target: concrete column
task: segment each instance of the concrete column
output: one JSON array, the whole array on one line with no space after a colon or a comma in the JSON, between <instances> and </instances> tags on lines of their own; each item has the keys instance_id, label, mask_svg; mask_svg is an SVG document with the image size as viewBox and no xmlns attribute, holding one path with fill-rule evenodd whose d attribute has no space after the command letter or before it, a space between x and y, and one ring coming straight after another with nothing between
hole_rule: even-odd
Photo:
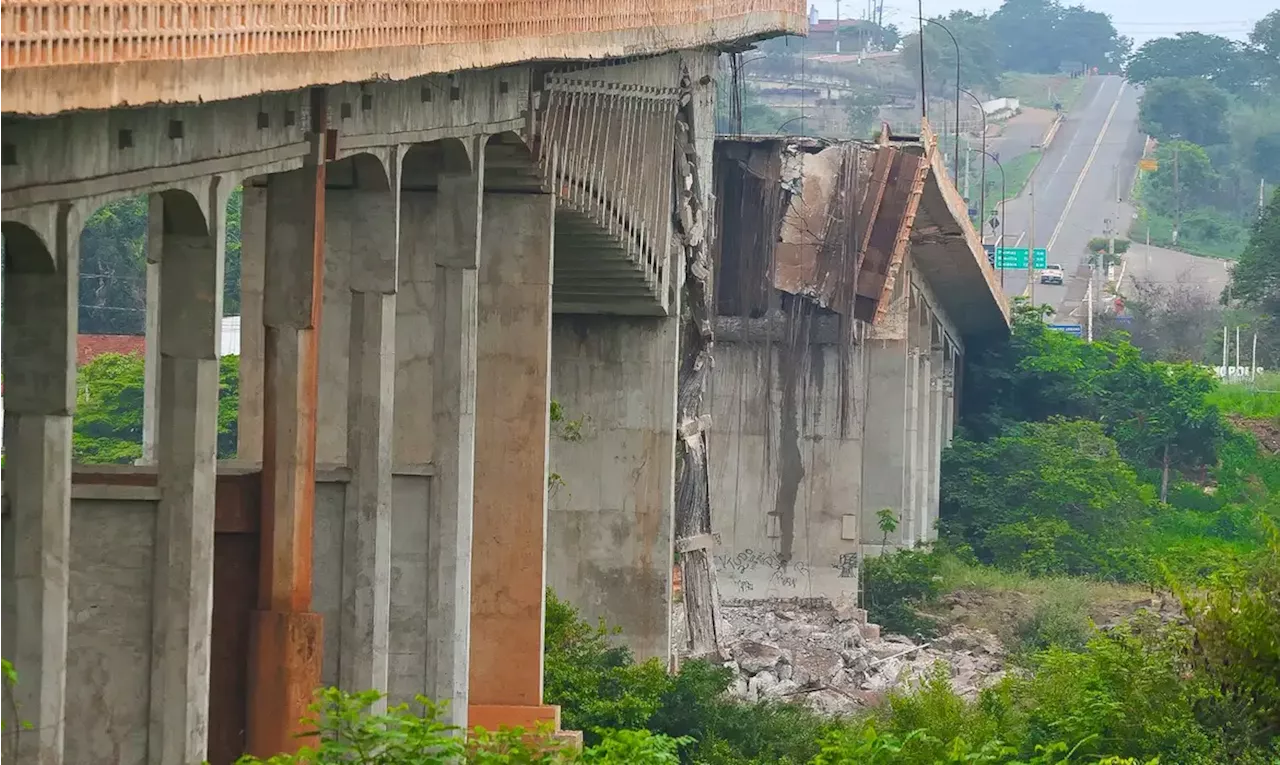
<instances>
[{"instance_id":1,"label":"concrete column","mask_svg":"<svg viewBox=\"0 0 1280 765\"><path fill-rule=\"evenodd\" d=\"M425 693L436 700L449 700L449 722L464 729L468 724L472 584L473 508L475 482L478 302L478 272L482 242L484 147L482 138L473 149L473 173L440 178L437 250L435 254L435 309L432 414L434 476L431 486L431 510L428 520L427 652L425 666Z\"/></svg>"},{"instance_id":2,"label":"concrete column","mask_svg":"<svg viewBox=\"0 0 1280 765\"><path fill-rule=\"evenodd\" d=\"M152 211L160 213L159 242L161 261L168 264L161 273L158 458L159 501L156 531L152 642L149 761L155 765L202 762L207 746L219 372L220 325L222 312L226 190L215 177L199 201L185 191L170 191L153 198Z\"/></svg>"},{"instance_id":3,"label":"concrete column","mask_svg":"<svg viewBox=\"0 0 1280 765\"><path fill-rule=\"evenodd\" d=\"M391 570L392 432L395 379L395 323L399 234L399 181L392 172L393 182L382 188L329 193L329 209L343 205L349 225L340 228L350 239L341 243L334 241L335 232L328 226L329 245L348 253L351 273L347 454L351 477L347 487L344 514L341 612L338 668L340 687L349 691L388 690L389 633ZM364 157L373 176L373 158Z\"/></svg>"},{"instance_id":4,"label":"concrete column","mask_svg":"<svg viewBox=\"0 0 1280 765\"><path fill-rule=\"evenodd\" d=\"M552 247L554 200L549 194L485 193L478 293L479 309L477 366L471 664L469 724L493 729L501 725L532 727L545 719L558 726L558 708L542 706L543 631L545 568Z\"/></svg>"},{"instance_id":5,"label":"concrete column","mask_svg":"<svg viewBox=\"0 0 1280 765\"><path fill-rule=\"evenodd\" d=\"M957 404L955 392L957 356L954 348L949 348L945 364L944 381L945 404L943 429L946 446L950 446L954 437Z\"/></svg>"},{"instance_id":6,"label":"concrete column","mask_svg":"<svg viewBox=\"0 0 1280 765\"><path fill-rule=\"evenodd\" d=\"M263 321L263 292L265 279L267 187L246 182L243 187L241 229L241 336L239 366L239 409L236 460L259 464L263 459L263 398L265 366L265 329Z\"/></svg>"},{"instance_id":7,"label":"concrete column","mask_svg":"<svg viewBox=\"0 0 1280 765\"><path fill-rule=\"evenodd\" d=\"M547 557L550 586L593 623L602 618L621 629L620 637L640 660L657 657L665 662L669 659L674 507L676 380L679 363L679 309L676 305L668 317L636 317L597 315L557 315L553 321L552 394L573 426L551 436L551 466L564 483L551 490Z\"/></svg>"},{"instance_id":8,"label":"concrete column","mask_svg":"<svg viewBox=\"0 0 1280 765\"><path fill-rule=\"evenodd\" d=\"M906 419L908 408L908 348L906 339L866 340L867 394L864 425L863 476L861 509L862 537L867 547L874 550L881 546L884 535L879 529L876 515L881 509L889 508L899 515L899 535L889 534L888 543L894 546L900 542L901 528L907 520L903 515L907 458Z\"/></svg>"},{"instance_id":9,"label":"concrete column","mask_svg":"<svg viewBox=\"0 0 1280 765\"><path fill-rule=\"evenodd\" d=\"M318 345L323 272L324 164L268 176L264 294L265 358L261 575L258 610L254 613L249 688L248 752L261 757L293 751L306 742L295 737L321 677L322 618L311 611Z\"/></svg>"},{"instance_id":10,"label":"concrete column","mask_svg":"<svg viewBox=\"0 0 1280 765\"><path fill-rule=\"evenodd\" d=\"M932 424L932 369L928 329L923 327L922 346L919 350L919 367L916 385L918 425L917 436L917 450L914 462L915 501L912 509L915 525L911 545L918 545L925 541L927 534L927 520L931 482L931 470L936 449Z\"/></svg>"},{"instance_id":11,"label":"concrete column","mask_svg":"<svg viewBox=\"0 0 1280 765\"><path fill-rule=\"evenodd\" d=\"M908 354L905 385L906 411L905 454L903 468L903 497L900 504L902 521L899 529L901 544L908 547L913 545L917 534L917 514L918 470L920 450L920 423L919 396L921 366L919 349L916 344L914 321L913 326L909 329Z\"/></svg>"},{"instance_id":12,"label":"concrete column","mask_svg":"<svg viewBox=\"0 0 1280 765\"><path fill-rule=\"evenodd\" d=\"M939 516L941 460L943 450L947 444L945 429L947 399L945 389L945 362L942 345L943 341L940 337L932 349L931 402L931 462L929 479L929 501L926 509L925 542L937 541L937 520Z\"/></svg>"},{"instance_id":13,"label":"concrete column","mask_svg":"<svg viewBox=\"0 0 1280 765\"><path fill-rule=\"evenodd\" d=\"M159 194L152 194L149 200L148 231L146 246L146 306L144 336L144 401L142 447L141 465L153 465L156 461L156 435L158 420L157 414L159 405L160 317L161 270L160 265L162 237L162 202Z\"/></svg>"},{"instance_id":14,"label":"concrete column","mask_svg":"<svg viewBox=\"0 0 1280 765\"><path fill-rule=\"evenodd\" d=\"M6 223L4 230L4 322L3 341L5 492L12 539L5 539L4 655L22 676L14 691L14 702L31 730L3 737L5 761L56 765L63 762L67 646L72 427L75 398L79 217L68 207L49 211L50 225L38 235L30 229ZM8 726L17 722L6 714Z\"/></svg>"}]
</instances>

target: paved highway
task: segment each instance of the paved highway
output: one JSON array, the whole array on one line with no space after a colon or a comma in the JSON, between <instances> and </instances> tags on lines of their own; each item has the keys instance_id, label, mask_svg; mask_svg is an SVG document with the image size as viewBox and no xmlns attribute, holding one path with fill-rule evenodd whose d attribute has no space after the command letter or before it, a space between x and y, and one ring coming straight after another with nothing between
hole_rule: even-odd
<instances>
[{"instance_id":1,"label":"paved highway","mask_svg":"<svg viewBox=\"0 0 1280 765\"><path fill-rule=\"evenodd\" d=\"M1067 276L1064 286L1033 284L1035 302L1052 305L1060 316L1066 316L1079 305L1088 282L1087 240L1103 235L1111 218L1111 225L1125 235L1132 214L1127 204L1117 204L1115 189L1118 178L1122 199L1127 203L1144 140L1138 125L1138 91L1118 76L1091 77L1072 112L1068 114L1021 196L1007 203L1001 229L1005 247L1049 247L1048 262L1062 265ZM1029 281L1026 271L1005 271L1003 275L1004 291L1011 296L1026 294ZM1034 233L1031 219L1034 193ZM996 240L988 230L988 242Z\"/></svg>"}]
</instances>

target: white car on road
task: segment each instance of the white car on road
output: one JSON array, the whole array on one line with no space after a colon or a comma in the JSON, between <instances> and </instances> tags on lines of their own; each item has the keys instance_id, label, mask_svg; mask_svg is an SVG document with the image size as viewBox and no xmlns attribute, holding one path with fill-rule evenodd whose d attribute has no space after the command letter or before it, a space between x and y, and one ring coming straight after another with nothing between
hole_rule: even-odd
<instances>
[{"instance_id":1,"label":"white car on road","mask_svg":"<svg viewBox=\"0 0 1280 765\"><path fill-rule=\"evenodd\" d=\"M1040 271L1040 284L1053 284L1062 285L1064 282L1064 271L1060 264L1050 264Z\"/></svg>"}]
</instances>

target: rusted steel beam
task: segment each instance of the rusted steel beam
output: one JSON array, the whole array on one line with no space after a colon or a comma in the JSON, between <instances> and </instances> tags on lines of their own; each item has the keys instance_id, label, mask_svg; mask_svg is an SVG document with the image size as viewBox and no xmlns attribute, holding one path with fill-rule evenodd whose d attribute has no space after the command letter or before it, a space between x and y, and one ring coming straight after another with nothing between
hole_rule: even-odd
<instances>
[{"instance_id":1,"label":"rusted steel beam","mask_svg":"<svg viewBox=\"0 0 1280 765\"><path fill-rule=\"evenodd\" d=\"M304 168L268 180L268 234L264 313L266 327L260 576L257 611L253 615L248 698L247 745L249 753L265 758L281 752L293 752L310 741L300 737L302 720L319 684L323 643L322 618L311 611L319 336L323 283L325 187L325 161L333 155L327 123L325 90L312 90L310 138L313 150Z\"/></svg>"}]
</instances>

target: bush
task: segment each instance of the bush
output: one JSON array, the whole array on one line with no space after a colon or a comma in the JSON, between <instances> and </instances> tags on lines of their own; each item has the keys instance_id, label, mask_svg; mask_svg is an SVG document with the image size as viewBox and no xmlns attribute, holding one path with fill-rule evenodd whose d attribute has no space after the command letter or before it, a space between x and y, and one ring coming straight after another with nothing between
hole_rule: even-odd
<instances>
[{"instance_id":1,"label":"bush","mask_svg":"<svg viewBox=\"0 0 1280 765\"><path fill-rule=\"evenodd\" d=\"M1139 483L1133 469L1121 459L1114 442L1094 422L1053 419L1047 422L1013 424L987 443L956 439L943 456L941 526L952 539L970 545L980 561L1037 575L1088 574L1123 580L1142 578L1146 573L1142 559L1126 549L1147 521L1154 501L1152 489Z\"/></svg>"},{"instance_id":2,"label":"bush","mask_svg":"<svg viewBox=\"0 0 1280 765\"><path fill-rule=\"evenodd\" d=\"M1265 548L1252 563L1235 565L1216 575L1212 587L1199 594L1183 594L1184 605L1197 631L1200 664L1204 671L1217 682L1229 699L1252 717L1257 730L1256 739L1280 736L1280 530L1271 521L1264 521L1268 538Z\"/></svg>"},{"instance_id":3,"label":"bush","mask_svg":"<svg viewBox=\"0 0 1280 765\"><path fill-rule=\"evenodd\" d=\"M247 755L238 760L238 765L451 765L461 762L491 765L555 765L575 763L667 765L679 762L678 748L688 742L643 730L597 730L600 744L581 750L558 743L546 729L533 733L518 728L493 732L479 729L465 741L458 729L439 720L444 707L419 696L413 710L406 704L389 708L385 713L372 713L371 708L383 695L373 690L353 695L332 687L321 691L308 721L319 741L315 747L304 747L296 754L274 756L266 761Z\"/></svg>"},{"instance_id":4,"label":"bush","mask_svg":"<svg viewBox=\"0 0 1280 765\"><path fill-rule=\"evenodd\" d=\"M941 589L941 556L938 552L919 550L900 550L895 552L867 558L862 571L865 607L870 621L879 624L887 631L907 635L919 635L930 637L936 634L937 626L934 621L920 614L917 609L936 598Z\"/></svg>"}]
</instances>

